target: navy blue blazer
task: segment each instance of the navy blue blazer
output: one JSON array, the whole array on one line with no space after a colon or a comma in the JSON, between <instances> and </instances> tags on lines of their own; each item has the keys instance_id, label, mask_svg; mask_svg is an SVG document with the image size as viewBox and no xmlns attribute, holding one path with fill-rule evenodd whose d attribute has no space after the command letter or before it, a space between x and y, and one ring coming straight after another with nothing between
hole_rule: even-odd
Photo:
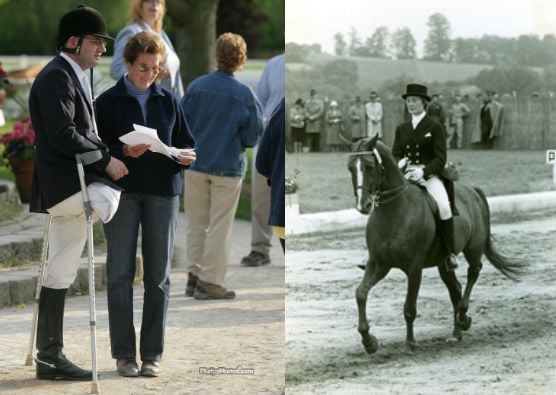
<instances>
[{"instance_id":1,"label":"navy blue blazer","mask_svg":"<svg viewBox=\"0 0 556 395\"><path fill-rule=\"evenodd\" d=\"M271 206L268 225L280 227L285 227L285 124L285 100L283 99L273 113L265 130L262 135L255 161L255 165L258 172L267 178L271 187Z\"/></svg>"},{"instance_id":2,"label":"navy blue blazer","mask_svg":"<svg viewBox=\"0 0 556 395\"><path fill-rule=\"evenodd\" d=\"M36 78L31 88L29 99L29 107L31 119L36 136L37 157L36 157L30 206L30 212L43 212L81 190L77 171L75 154L98 150L103 151L103 158L85 169L85 177L87 185L93 182L101 182L119 189L110 179L104 170L110 159L107 148L94 131L92 116L93 109L81 85L70 64L62 57L58 55L46 65Z\"/></svg>"},{"instance_id":3,"label":"navy blue blazer","mask_svg":"<svg viewBox=\"0 0 556 395\"><path fill-rule=\"evenodd\" d=\"M399 125L396 129L392 152L394 156L398 161L406 156L412 165L424 165L424 178L427 179L435 175L440 175L446 163L447 157L447 142L443 126L426 114L414 130L410 120Z\"/></svg>"}]
</instances>

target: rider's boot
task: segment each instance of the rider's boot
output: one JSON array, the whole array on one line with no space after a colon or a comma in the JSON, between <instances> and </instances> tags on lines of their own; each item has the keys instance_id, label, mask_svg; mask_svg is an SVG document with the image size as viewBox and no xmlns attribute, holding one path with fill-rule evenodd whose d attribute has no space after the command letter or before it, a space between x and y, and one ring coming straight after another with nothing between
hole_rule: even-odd
<instances>
[{"instance_id":1,"label":"rider's boot","mask_svg":"<svg viewBox=\"0 0 556 395\"><path fill-rule=\"evenodd\" d=\"M440 221L440 231L441 235L447 254L445 262L446 269L448 272L453 271L458 267L455 257L455 242L454 225L454 221L453 217L449 218L449 219Z\"/></svg>"}]
</instances>

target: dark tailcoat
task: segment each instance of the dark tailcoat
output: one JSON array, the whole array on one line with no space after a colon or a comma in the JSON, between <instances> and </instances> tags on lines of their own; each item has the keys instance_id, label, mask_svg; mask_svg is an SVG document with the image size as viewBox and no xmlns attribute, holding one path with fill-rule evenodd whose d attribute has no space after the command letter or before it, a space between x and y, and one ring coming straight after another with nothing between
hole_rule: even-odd
<instances>
[{"instance_id":1,"label":"dark tailcoat","mask_svg":"<svg viewBox=\"0 0 556 395\"><path fill-rule=\"evenodd\" d=\"M77 172L75 154L101 149L103 155L102 159L86 168L86 183L99 182L116 187L110 180L104 170L110 159L106 146L94 131L92 114L94 110L70 64L58 54L36 77L30 92L29 105L32 122L36 136L37 158L36 156L30 212L42 212L81 190Z\"/></svg>"},{"instance_id":2,"label":"dark tailcoat","mask_svg":"<svg viewBox=\"0 0 556 395\"><path fill-rule=\"evenodd\" d=\"M442 125L427 115L426 114L414 130L410 120L399 125L396 130L392 151L393 155L397 160L406 157L410 160L410 164L417 165L424 165L424 178L427 179L435 175L440 175L446 163L447 153L447 144L444 129Z\"/></svg>"}]
</instances>

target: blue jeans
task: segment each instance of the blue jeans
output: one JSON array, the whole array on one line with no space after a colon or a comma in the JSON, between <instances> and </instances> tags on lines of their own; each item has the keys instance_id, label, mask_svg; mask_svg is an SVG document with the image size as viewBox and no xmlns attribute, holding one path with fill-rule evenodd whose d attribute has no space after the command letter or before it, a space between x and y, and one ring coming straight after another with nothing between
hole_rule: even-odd
<instances>
[{"instance_id":1,"label":"blue jeans","mask_svg":"<svg viewBox=\"0 0 556 395\"><path fill-rule=\"evenodd\" d=\"M144 286L143 311L140 338L140 352L141 360L160 361L163 352L166 316L170 293L170 272L179 201L179 196L162 197L151 195L122 193L117 213L112 220L104 225L107 242L107 290L111 352L113 358L134 358L136 354L136 339L133 318L133 284L135 273L138 232L141 224L142 249L144 272L143 282Z\"/></svg>"}]
</instances>

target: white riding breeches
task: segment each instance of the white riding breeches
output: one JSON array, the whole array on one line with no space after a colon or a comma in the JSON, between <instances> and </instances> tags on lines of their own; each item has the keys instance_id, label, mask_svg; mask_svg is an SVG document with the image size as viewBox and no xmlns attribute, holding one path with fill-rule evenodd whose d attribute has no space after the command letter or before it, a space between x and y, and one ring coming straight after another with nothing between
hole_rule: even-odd
<instances>
[{"instance_id":1,"label":"white riding breeches","mask_svg":"<svg viewBox=\"0 0 556 395\"><path fill-rule=\"evenodd\" d=\"M87 238L87 223L84 212L82 192L78 192L47 210L51 216L50 232L48 254L48 264L45 269L43 283L45 287L56 289L64 289L69 287L75 280L81 261L81 257ZM108 222L116 213L121 192L101 183L91 183L87 188L93 212L93 220L100 219L104 222Z\"/></svg>"},{"instance_id":2,"label":"white riding breeches","mask_svg":"<svg viewBox=\"0 0 556 395\"><path fill-rule=\"evenodd\" d=\"M426 180L423 178L418 181L418 183L424 186L436 202L439 210L439 216L441 220L446 220L452 218L452 213L447 192L445 187L442 181L435 175ZM417 167L423 168L423 166L410 166L408 168Z\"/></svg>"}]
</instances>

